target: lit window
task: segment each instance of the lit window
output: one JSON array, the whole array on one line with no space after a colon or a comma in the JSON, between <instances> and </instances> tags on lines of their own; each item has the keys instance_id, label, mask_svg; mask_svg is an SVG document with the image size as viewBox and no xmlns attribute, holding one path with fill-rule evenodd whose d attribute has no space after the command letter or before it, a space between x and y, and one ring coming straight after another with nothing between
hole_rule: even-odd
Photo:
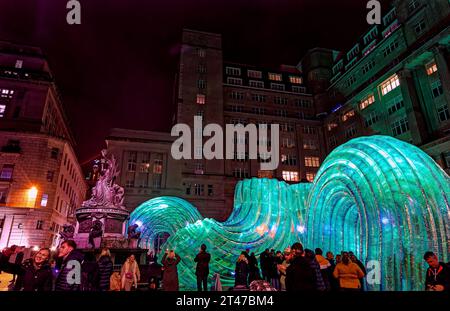
<instances>
[{"instance_id":1,"label":"lit window","mask_svg":"<svg viewBox=\"0 0 450 311\"><path fill-rule=\"evenodd\" d=\"M202 105L204 105L206 102L206 96L203 94L197 94L197 98L196 100L197 104Z\"/></svg>"},{"instance_id":2,"label":"lit window","mask_svg":"<svg viewBox=\"0 0 450 311\"><path fill-rule=\"evenodd\" d=\"M268 76L269 76L269 80L276 81L282 81L282 76L281 74L269 73Z\"/></svg>"},{"instance_id":3,"label":"lit window","mask_svg":"<svg viewBox=\"0 0 450 311\"><path fill-rule=\"evenodd\" d=\"M344 114L343 113L342 120L343 122L347 121L349 119L355 115L355 114L354 110L351 110L349 111Z\"/></svg>"},{"instance_id":4,"label":"lit window","mask_svg":"<svg viewBox=\"0 0 450 311\"><path fill-rule=\"evenodd\" d=\"M370 95L362 100L360 103L360 109L362 110L366 108L370 105L374 103L375 99L374 100L374 95L370 94L372 95Z\"/></svg>"},{"instance_id":5,"label":"lit window","mask_svg":"<svg viewBox=\"0 0 450 311\"><path fill-rule=\"evenodd\" d=\"M14 91L9 89L4 89L0 88L0 97L3 98L12 99L12 97L14 93Z\"/></svg>"},{"instance_id":6,"label":"lit window","mask_svg":"<svg viewBox=\"0 0 450 311\"><path fill-rule=\"evenodd\" d=\"M313 182L316 175L316 174L311 172L307 172L306 174L306 178L309 182Z\"/></svg>"},{"instance_id":7,"label":"lit window","mask_svg":"<svg viewBox=\"0 0 450 311\"><path fill-rule=\"evenodd\" d=\"M426 65L426 70L428 75L432 75L433 73L437 72L437 66L435 62L435 61L432 62Z\"/></svg>"},{"instance_id":8,"label":"lit window","mask_svg":"<svg viewBox=\"0 0 450 311\"><path fill-rule=\"evenodd\" d=\"M226 73L227 75L240 76L241 74L241 70L240 68L230 67L226 67Z\"/></svg>"},{"instance_id":9,"label":"lit window","mask_svg":"<svg viewBox=\"0 0 450 311\"><path fill-rule=\"evenodd\" d=\"M0 176L0 180L11 180L12 178L14 169L14 165L12 164L4 164L1 171Z\"/></svg>"},{"instance_id":10,"label":"lit window","mask_svg":"<svg viewBox=\"0 0 450 311\"><path fill-rule=\"evenodd\" d=\"M330 131L335 128L338 127L338 124L334 122L330 123L328 123L327 126L328 131Z\"/></svg>"},{"instance_id":11,"label":"lit window","mask_svg":"<svg viewBox=\"0 0 450 311\"><path fill-rule=\"evenodd\" d=\"M153 173L156 174L162 174L162 171L163 163L161 159L155 159L154 162L153 169Z\"/></svg>"},{"instance_id":12,"label":"lit window","mask_svg":"<svg viewBox=\"0 0 450 311\"><path fill-rule=\"evenodd\" d=\"M398 87L400 84L399 79L397 75L395 75L393 76L381 84L381 89L382 95L386 95L387 94Z\"/></svg>"},{"instance_id":13,"label":"lit window","mask_svg":"<svg viewBox=\"0 0 450 311\"><path fill-rule=\"evenodd\" d=\"M249 70L247 72L248 77L253 78L259 79L262 78L262 73L261 71Z\"/></svg>"},{"instance_id":14,"label":"lit window","mask_svg":"<svg viewBox=\"0 0 450 311\"><path fill-rule=\"evenodd\" d=\"M3 118L5 115L6 105L4 105L0 104L0 118Z\"/></svg>"},{"instance_id":15,"label":"lit window","mask_svg":"<svg viewBox=\"0 0 450 311\"><path fill-rule=\"evenodd\" d=\"M294 182L298 182L299 180L299 175L297 171L284 171L282 172L283 178L286 181Z\"/></svg>"},{"instance_id":16,"label":"lit window","mask_svg":"<svg viewBox=\"0 0 450 311\"><path fill-rule=\"evenodd\" d=\"M289 79L291 83L296 84L301 84L302 82L302 78L297 76L290 76Z\"/></svg>"},{"instance_id":17,"label":"lit window","mask_svg":"<svg viewBox=\"0 0 450 311\"><path fill-rule=\"evenodd\" d=\"M310 167L318 167L320 166L320 162L319 157L305 157L305 166Z\"/></svg>"},{"instance_id":18,"label":"lit window","mask_svg":"<svg viewBox=\"0 0 450 311\"><path fill-rule=\"evenodd\" d=\"M46 207L48 202L48 194L43 194L42 197L40 205L43 207Z\"/></svg>"}]
</instances>

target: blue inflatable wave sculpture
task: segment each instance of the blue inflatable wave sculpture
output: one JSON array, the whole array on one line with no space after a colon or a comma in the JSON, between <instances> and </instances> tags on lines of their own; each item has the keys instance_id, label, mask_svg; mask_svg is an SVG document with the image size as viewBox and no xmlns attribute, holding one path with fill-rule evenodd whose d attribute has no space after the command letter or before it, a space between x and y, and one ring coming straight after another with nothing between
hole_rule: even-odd
<instances>
[{"instance_id":1,"label":"blue inflatable wave sculpture","mask_svg":"<svg viewBox=\"0 0 450 311\"><path fill-rule=\"evenodd\" d=\"M449 208L450 178L432 159L418 148L393 138L384 136L373 136L354 139L334 150L323 163L313 183L291 185L271 179L250 179L238 183L235 192L234 208L229 218L224 222L202 218L197 209L188 202L180 198L166 197L155 198L142 204L131 214L129 224L140 224L141 238L141 247L153 249L155 238L162 233L168 233L170 237L162 248L174 249L182 259L178 267L180 284L183 289L196 289L194 258L202 243L206 244L211 255L210 274L219 273L223 284L231 287L234 283L234 271L236 259L243 250L248 249L258 255L267 248L281 250L299 240L308 248L320 247L326 251L352 250L364 263L368 264L367 288L371 290L422 290L425 267L422 257L426 250L435 251L442 260L448 260L450 233L449 224L450 212Z\"/></svg>"}]
</instances>

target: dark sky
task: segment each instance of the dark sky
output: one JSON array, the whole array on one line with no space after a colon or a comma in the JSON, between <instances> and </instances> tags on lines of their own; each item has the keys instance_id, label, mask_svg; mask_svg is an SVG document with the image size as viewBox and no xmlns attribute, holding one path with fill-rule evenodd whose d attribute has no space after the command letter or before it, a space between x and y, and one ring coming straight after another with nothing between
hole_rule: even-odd
<instances>
[{"instance_id":1,"label":"dark sky","mask_svg":"<svg viewBox=\"0 0 450 311\"><path fill-rule=\"evenodd\" d=\"M275 66L282 64L296 65L306 50L317 46L336 49L348 49L352 44L368 27L366 20L366 0L145 0L80 0L82 10L81 25L67 25L66 20L66 0L0 0L0 40L5 40L39 46L47 56L63 99L77 143L77 152L82 163L97 155L104 146L104 140L110 128L116 127L162 131L169 131L173 112L172 99L173 87L178 58L177 53L183 27L223 34L224 59L235 62Z\"/></svg>"}]
</instances>

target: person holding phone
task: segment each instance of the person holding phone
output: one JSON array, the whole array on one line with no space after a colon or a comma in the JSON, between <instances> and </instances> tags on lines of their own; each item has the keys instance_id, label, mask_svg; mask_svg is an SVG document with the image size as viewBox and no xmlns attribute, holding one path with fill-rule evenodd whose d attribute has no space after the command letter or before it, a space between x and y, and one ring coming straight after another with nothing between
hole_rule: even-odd
<instances>
[{"instance_id":1,"label":"person holding phone","mask_svg":"<svg viewBox=\"0 0 450 311\"><path fill-rule=\"evenodd\" d=\"M450 290L450 272L448 268L445 263L439 261L436 255L432 252L425 252L424 259L430 267L426 270L425 290L430 291L446 291Z\"/></svg>"}]
</instances>

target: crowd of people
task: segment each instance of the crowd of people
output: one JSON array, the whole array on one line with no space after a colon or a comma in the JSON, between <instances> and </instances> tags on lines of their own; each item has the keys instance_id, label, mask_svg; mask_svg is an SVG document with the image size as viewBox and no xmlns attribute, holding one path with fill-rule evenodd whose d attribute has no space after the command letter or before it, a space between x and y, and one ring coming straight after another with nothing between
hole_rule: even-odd
<instances>
[{"instance_id":1,"label":"crowd of people","mask_svg":"<svg viewBox=\"0 0 450 311\"><path fill-rule=\"evenodd\" d=\"M15 245L4 249L0 254L0 273L3 271L14 275L8 289L16 291L130 291L137 288L141 278L140 267L133 254L128 257L119 270L115 270L109 249L102 249L97 259L92 251L84 253L78 250L75 241L67 240L62 243L53 257L50 248L41 248L30 257L24 260L24 248ZM231 290L278 291L364 291L364 279L366 272L364 265L352 252L343 251L335 256L332 252L327 252L323 257L323 252L319 247L314 250L304 249L301 243L294 243L291 248L286 248L284 252L266 249L259 257L259 265L256 255L248 249L242 252L237 260L234 273L235 283ZM159 265L156 256L151 256L147 267L145 284L149 290L179 291L179 283L177 266L182 258L172 250L167 249ZM426 272L425 285L424 289L430 291L450 291L450 272L449 265L439 261L435 253L427 252L423 257L429 267ZM194 260L196 264L197 290L208 291L209 265L212 257L207 251L206 245L202 244ZM79 280L74 276L73 270L77 265L80 269Z\"/></svg>"}]
</instances>

